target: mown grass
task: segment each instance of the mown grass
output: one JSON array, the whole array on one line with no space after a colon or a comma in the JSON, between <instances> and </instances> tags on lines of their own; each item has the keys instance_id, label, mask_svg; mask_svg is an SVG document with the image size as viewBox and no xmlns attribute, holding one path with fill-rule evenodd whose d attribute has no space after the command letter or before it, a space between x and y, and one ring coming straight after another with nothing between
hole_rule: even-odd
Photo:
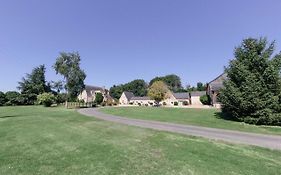
<instances>
[{"instance_id":1,"label":"mown grass","mask_svg":"<svg viewBox=\"0 0 281 175\"><path fill-rule=\"evenodd\" d=\"M195 137L189 137L181 135L128 126L97 120L93 118L80 115L75 110L68 110L61 108L47 108L31 106L27 107L0 107L0 174L6 174L10 175L17 174L27 175L34 174L95 174L99 175L106 174L159 174L163 175L180 174L214 175L223 174L240 174L271 175L280 174L281 160L281 152L255 147L239 145L226 144L222 142L217 142Z\"/></svg>"},{"instance_id":2,"label":"mown grass","mask_svg":"<svg viewBox=\"0 0 281 175\"><path fill-rule=\"evenodd\" d=\"M196 109L184 108L186 109L180 108L164 108L142 107L120 107L116 108L105 108L99 109L104 112L115 115L131 118L160 121L167 122L183 124L187 124L208 127L225 129L241 131L257 133L266 134L272 134L281 135L281 127L269 126L258 126L246 124L241 122L237 122L225 119L223 117L218 109Z\"/></svg>"}]
</instances>

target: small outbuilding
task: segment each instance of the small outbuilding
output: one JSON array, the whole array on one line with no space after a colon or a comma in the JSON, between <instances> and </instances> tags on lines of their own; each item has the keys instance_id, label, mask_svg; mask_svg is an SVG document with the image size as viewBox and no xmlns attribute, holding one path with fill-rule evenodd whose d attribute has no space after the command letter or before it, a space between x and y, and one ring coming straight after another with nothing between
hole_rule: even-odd
<instances>
[{"instance_id":1,"label":"small outbuilding","mask_svg":"<svg viewBox=\"0 0 281 175\"><path fill-rule=\"evenodd\" d=\"M211 99L211 103L214 107L215 106L219 107L220 105L219 100L218 102L218 97L220 92L218 91L224 87L223 82L227 79L227 75L228 74L224 73L220 75L216 78L207 84L207 94Z\"/></svg>"},{"instance_id":2,"label":"small outbuilding","mask_svg":"<svg viewBox=\"0 0 281 175\"><path fill-rule=\"evenodd\" d=\"M193 91L191 92L190 93L190 104L193 105L203 105L200 100L200 97L206 95L206 91Z\"/></svg>"}]
</instances>

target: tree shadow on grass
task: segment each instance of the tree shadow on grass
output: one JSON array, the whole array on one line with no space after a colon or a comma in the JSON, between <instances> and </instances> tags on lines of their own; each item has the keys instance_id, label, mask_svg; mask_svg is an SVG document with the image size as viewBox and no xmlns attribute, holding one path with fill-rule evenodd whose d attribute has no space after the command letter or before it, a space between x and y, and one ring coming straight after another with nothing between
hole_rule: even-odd
<instances>
[{"instance_id":1,"label":"tree shadow on grass","mask_svg":"<svg viewBox=\"0 0 281 175\"><path fill-rule=\"evenodd\" d=\"M0 120L2 118L8 118L21 117L25 117L22 115L8 115L4 116L0 116Z\"/></svg>"},{"instance_id":2,"label":"tree shadow on grass","mask_svg":"<svg viewBox=\"0 0 281 175\"><path fill-rule=\"evenodd\" d=\"M216 118L226 120L237 122L240 122L237 120L238 119L231 116L232 115L225 113L221 112L217 112L214 114Z\"/></svg>"}]
</instances>

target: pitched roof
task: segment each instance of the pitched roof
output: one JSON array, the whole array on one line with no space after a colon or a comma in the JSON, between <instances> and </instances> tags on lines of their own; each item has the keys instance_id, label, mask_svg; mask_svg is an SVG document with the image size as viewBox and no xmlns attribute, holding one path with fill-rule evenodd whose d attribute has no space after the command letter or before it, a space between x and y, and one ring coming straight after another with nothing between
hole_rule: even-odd
<instances>
[{"instance_id":1,"label":"pitched roof","mask_svg":"<svg viewBox=\"0 0 281 175\"><path fill-rule=\"evenodd\" d=\"M192 91L191 93L190 91L190 96L201 96L206 95L206 91Z\"/></svg>"},{"instance_id":2,"label":"pitched roof","mask_svg":"<svg viewBox=\"0 0 281 175\"><path fill-rule=\"evenodd\" d=\"M213 91L217 91L224 87L223 83L225 79L226 80L227 79L227 75L228 74L224 73L220 75L210 82L209 81L208 86L210 86L210 89Z\"/></svg>"},{"instance_id":3,"label":"pitched roof","mask_svg":"<svg viewBox=\"0 0 281 175\"><path fill-rule=\"evenodd\" d=\"M87 91L91 91L102 90L100 91L105 90L105 88L96 86L85 85L85 90Z\"/></svg>"},{"instance_id":4,"label":"pitched roof","mask_svg":"<svg viewBox=\"0 0 281 175\"><path fill-rule=\"evenodd\" d=\"M172 93L175 98L178 99L189 99L189 93L185 92L183 93Z\"/></svg>"},{"instance_id":5,"label":"pitched roof","mask_svg":"<svg viewBox=\"0 0 281 175\"><path fill-rule=\"evenodd\" d=\"M123 92L127 99L130 100L132 100L130 99L135 96L134 95L132 92L123 91L125 92Z\"/></svg>"},{"instance_id":6,"label":"pitched roof","mask_svg":"<svg viewBox=\"0 0 281 175\"><path fill-rule=\"evenodd\" d=\"M143 96L145 97L132 97L131 100L149 100L151 99L147 96Z\"/></svg>"}]
</instances>

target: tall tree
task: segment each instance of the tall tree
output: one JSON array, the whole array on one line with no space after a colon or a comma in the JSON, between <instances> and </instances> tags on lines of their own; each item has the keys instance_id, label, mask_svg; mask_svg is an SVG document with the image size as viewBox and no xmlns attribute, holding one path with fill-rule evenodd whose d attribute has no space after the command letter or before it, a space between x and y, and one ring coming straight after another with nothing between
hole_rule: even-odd
<instances>
[{"instance_id":1,"label":"tall tree","mask_svg":"<svg viewBox=\"0 0 281 175\"><path fill-rule=\"evenodd\" d=\"M123 91L128 91L134 93L135 96L146 96L147 92L147 84L144 80L140 79L135 79L137 80L134 80L125 84L118 85L114 85L114 86L110 88L110 95L114 98L119 99Z\"/></svg>"},{"instance_id":2,"label":"tall tree","mask_svg":"<svg viewBox=\"0 0 281 175\"><path fill-rule=\"evenodd\" d=\"M148 96L152 99L156 101L156 103L158 103L163 100L167 97L167 92L168 94L169 90L166 84L162 81L155 81L150 87L148 91Z\"/></svg>"},{"instance_id":3,"label":"tall tree","mask_svg":"<svg viewBox=\"0 0 281 175\"><path fill-rule=\"evenodd\" d=\"M272 57L274 50L274 42L269 44L265 38L257 39L249 38L244 40L240 46L235 49L235 59L230 62L229 66L225 70L228 76L228 80L225 81L225 86L220 93L219 98L223 106L223 111L231 115L235 119L249 123L255 124L276 125L281 125L281 79L280 75L281 67L281 54L278 54Z\"/></svg>"},{"instance_id":4,"label":"tall tree","mask_svg":"<svg viewBox=\"0 0 281 175\"><path fill-rule=\"evenodd\" d=\"M45 65L41 65L39 66L34 68L30 74L26 74L26 77L23 77L21 82L19 82L19 84L18 88L21 92L22 93L24 98L25 98L25 102L24 103L28 104L32 104L36 101L37 95L38 95L45 92L50 92L50 88L47 84L45 78L45 72L46 70Z\"/></svg>"},{"instance_id":5,"label":"tall tree","mask_svg":"<svg viewBox=\"0 0 281 175\"><path fill-rule=\"evenodd\" d=\"M86 75L84 71L80 68L80 63L81 59L79 53L77 52L71 53L61 52L59 57L57 58L55 63L54 66L53 66L57 74L61 74L65 78L66 82L66 84L65 88L67 91L69 98L72 100L76 99L79 93L83 90L85 86L84 81L86 77Z\"/></svg>"},{"instance_id":6,"label":"tall tree","mask_svg":"<svg viewBox=\"0 0 281 175\"><path fill-rule=\"evenodd\" d=\"M124 85L123 88L124 91L128 91L134 93L135 96L145 96L147 93L147 85L145 81L140 79L135 79L137 80L134 80Z\"/></svg>"},{"instance_id":7,"label":"tall tree","mask_svg":"<svg viewBox=\"0 0 281 175\"><path fill-rule=\"evenodd\" d=\"M64 84L63 81L59 81L61 80L57 81L51 81L51 84L50 82L52 89L56 91L56 93L60 93L64 88Z\"/></svg>"},{"instance_id":8,"label":"tall tree","mask_svg":"<svg viewBox=\"0 0 281 175\"><path fill-rule=\"evenodd\" d=\"M114 85L110 88L109 92L111 97L113 97L115 99L119 99L121 96L124 90L123 85Z\"/></svg>"},{"instance_id":9,"label":"tall tree","mask_svg":"<svg viewBox=\"0 0 281 175\"><path fill-rule=\"evenodd\" d=\"M196 87L197 91L205 91L206 89L206 84L201 83L203 82L198 82L197 85L197 89Z\"/></svg>"},{"instance_id":10,"label":"tall tree","mask_svg":"<svg viewBox=\"0 0 281 175\"><path fill-rule=\"evenodd\" d=\"M0 106L3 106L7 101L5 93L4 94L1 90L0 93Z\"/></svg>"},{"instance_id":11,"label":"tall tree","mask_svg":"<svg viewBox=\"0 0 281 175\"><path fill-rule=\"evenodd\" d=\"M154 82L159 81L163 81L168 87L168 88L174 92L180 91L181 88L182 90L182 85L180 77L174 74L170 74L172 75L168 75L161 77L156 77L151 80L149 84L151 86Z\"/></svg>"}]
</instances>

